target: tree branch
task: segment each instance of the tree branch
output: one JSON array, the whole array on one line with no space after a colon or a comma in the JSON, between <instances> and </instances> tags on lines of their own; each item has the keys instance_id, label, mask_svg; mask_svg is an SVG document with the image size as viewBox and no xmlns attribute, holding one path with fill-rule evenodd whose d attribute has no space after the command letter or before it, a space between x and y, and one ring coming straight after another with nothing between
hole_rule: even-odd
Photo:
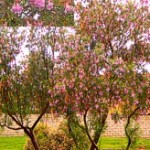
<instances>
[{"instance_id":1,"label":"tree branch","mask_svg":"<svg viewBox=\"0 0 150 150\"><path fill-rule=\"evenodd\" d=\"M93 144L96 149L97 150L98 150L97 146L94 142L90 134L89 133L88 127L86 119L87 115L87 113L89 109L86 109L85 112L83 120L84 119L85 130L87 135L89 139L92 144L92 146Z\"/></svg>"},{"instance_id":2,"label":"tree branch","mask_svg":"<svg viewBox=\"0 0 150 150\"><path fill-rule=\"evenodd\" d=\"M44 107L41 113L37 119L34 123L31 128L31 130L33 130L37 124L46 112L49 106L49 102L48 101L45 107Z\"/></svg>"}]
</instances>

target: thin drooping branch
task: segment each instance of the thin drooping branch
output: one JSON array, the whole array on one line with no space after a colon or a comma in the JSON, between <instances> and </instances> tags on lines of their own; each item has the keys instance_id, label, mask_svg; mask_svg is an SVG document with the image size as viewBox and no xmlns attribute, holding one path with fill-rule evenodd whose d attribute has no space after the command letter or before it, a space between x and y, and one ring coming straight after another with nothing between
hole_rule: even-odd
<instances>
[{"instance_id":1,"label":"thin drooping branch","mask_svg":"<svg viewBox=\"0 0 150 150\"><path fill-rule=\"evenodd\" d=\"M3 127L1 128L6 127L9 129L14 130L21 130L23 128L19 127L17 128L8 126L7 124L1 124L0 122L0 127Z\"/></svg>"}]
</instances>

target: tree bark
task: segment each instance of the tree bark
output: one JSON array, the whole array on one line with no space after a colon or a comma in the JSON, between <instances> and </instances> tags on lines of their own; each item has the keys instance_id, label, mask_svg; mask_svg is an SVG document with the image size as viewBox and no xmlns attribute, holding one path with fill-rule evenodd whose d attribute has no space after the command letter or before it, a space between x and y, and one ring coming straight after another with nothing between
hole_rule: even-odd
<instances>
[{"instance_id":1,"label":"tree bark","mask_svg":"<svg viewBox=\"0 0 150 150\"><path fill-rule=\"evenodd\" d=\"M127 118L127 123L125 127L125 133L128 140L128 143L126 147L126 150L128 150L130 146L132 141L131 140L130 135L128 133L128 128L130 124L130 117Z\"/></svg>"},{"instance_id":2,"label":"tree bark","mask_svg":"<svg viewBox=\"0 0 150 150\"><path fill-rule=\"evenodd\" d=\"M92 138L89 132L89 131L86 118L87 116L88 109L84 111L86 112L85 113L83 117L85 128L86 133L92 145L93 150L99 150L96 144Z\"/></svg>"},{"instance_id":3,"label":"tree bark","mask_svg":"<svg viewBox=\"0 0 150 150\"><path fill-rule=\"evenodd\" d=\"M94 139L93 140L96 145L98 144L100 138L105 125L108 114L108 110L106 113L102 115L102 119L100 123L100 127L101 125L100 129L95 132ZM95 150L95 147L92 143L90 150Z\"/></svg>"},{"instance_id":4,"label":"tree bark","mask_svg":"<svg viewBox=\"0 0 150 150\"><path fill-rule=\"evenodd\" d=\"M125 133L128 140L128 143L126 147L126 150L130 150L129 149L132 143L132 140L130 134L128 132L128 128L130 124L132 118L135 114L140 108L140 106L136 108L135 109L127 118L127 122L125 128Z\"/></svg>"},{"instance_id":5,"label":"tree bark","mask_svg":"<svg viewBox=\"0 0 150 150\"><path fill-rule=\"evenodd\" d=\"M35 150L39 150L39 146L37 142L33 133L31 131L30 135L31 134L30 138L32 143Z\"/></svg>"},{"instance_id":6,"label":"tree bark","mask_svg":"<svg viewBox=\"0 0 150 150\"><path fill-rule=\"evenodd\" d=\"M39 147L39 146L34 135L33 130L30 129L28 130L24 128L24 132L27 134L30 139L33 146L35 150L40 150Z\"/></svg>"}]
</instances>

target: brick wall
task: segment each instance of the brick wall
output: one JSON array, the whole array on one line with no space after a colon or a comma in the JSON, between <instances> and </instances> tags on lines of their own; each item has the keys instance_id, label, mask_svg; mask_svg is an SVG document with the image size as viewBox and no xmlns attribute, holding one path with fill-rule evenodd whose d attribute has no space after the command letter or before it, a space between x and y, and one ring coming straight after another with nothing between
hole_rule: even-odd
<instances>
[{"instance_id":1,"label":"brick wall","mask_svg":"<svg viewBox=\"0 0 150 150\"><path fill-rule=\"evenodd\" d=\"M106 132L105 130L104 136L119 137L124 137L125 135L124 128L125 122L126 124L125 120L121 120L120 122L116 123L115 124L113 120L111 120L111 118L112 117L108 116L107 121L107 127L108 125ZM141 132L142 133L142 137L149 138L150 138L150 114L148 117L148 115L146 116L140 116L140 118L136 121L139 123Z\"/></svg>"},{"instance_id":2,"label":"brick wall","mask_svg":"<svg viewBox=\"0 0 150 150\"><path fill-rule=\"evenodd\" d=\"M110 116L108 116L107 121L107 128L104 134L104 136L117 137L123 137L125 136L124 129L125 120L121 120L120 122L116 123L114 123L113 119L112 121ZM136 121L139 122L141 128L142 136L142 137L149 138L150 138L150 116L142 116ZM57 119L55 118L51 115L46 115L46 117L45 115L41 121L48 125L54 126L54 127L58 126L60 122L61 122L63 118L57 118ZM1 136L20 136L24 135L24 132L22 130L16 131L5 128L3 132L2 131ZM30 124L33 124L34 120L36 119L37 115L31 115L30 120ZM15 123L14 126L16 126Z\"/></svg>"}]
</instances>

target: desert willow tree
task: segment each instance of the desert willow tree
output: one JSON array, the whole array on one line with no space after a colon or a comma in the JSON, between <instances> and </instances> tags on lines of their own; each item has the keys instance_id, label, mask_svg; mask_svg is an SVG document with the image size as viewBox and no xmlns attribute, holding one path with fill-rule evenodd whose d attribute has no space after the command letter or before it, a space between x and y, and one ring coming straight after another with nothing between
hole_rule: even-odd
<instances>
[{"instance_id":1,"label":"desert willow tree","mask_svg":"<svg viewBox=\"0 0 150 150\"><path fill-rule=\"evenodd\" d=\"M150 88L149 84L150 82L148 73L145 72L139 73L136 72L131 69L133 66L129 65L127 69L128 69L128 73L125 73L124 76L124 83L122 79L120 87L124 87L121 89L124 89L122 93L119 93L123 95L122 98L122 103L120 103L119 108L121 110L118 114L120 115L120 118L126 118L127 120L125 126L125 134L128 140L127 147L126 145L126 150L128 150L132 145L133 147L135 143L136 145L137 140L141 135L140 131L140 127L137 121L140 117L142 115L147 115L150 108L150 101L149 96L150 92Z\"/></svg>"},{"instance_id":2,"label":"desert willow tree","mask_svg":"<svg viewBox=\"0 0 150 150\"><path fill-rule=\"evenodd\" d=\"M1 127L6 127L13 130L23 130L25 134L29 137L33 145L35 150L39 150L39 147L34 135L34 129L41 119L45 113L47 113L49 109L49 102L51 98L48 94L48 89L54 85L53 78L54 74L53 70L54 66L52 62L52 58L53 52L51 54L47 50L46 44L46 40L41 40L43 36L39 34L37 39L36 30L32 29L30 32L30 39L33 43L29 43L28 48L30 50L27 58L20 62L16 59L16 55L20 54L22 44L21 43L26 41L28 43L24 36L20 33L20 31L18 35L16 30L11 31L10 35L7 34L9 29L1 30L1 43L0 52L1 58L0 71L0 92L1 110L3 113L0 123ZM31 125L29 118L31 114L36 114L37 117ZM48 42L52 42L50 43L53 44L53 39L49 38ZM14 123L19 127L14 127L13 124Z\"/></svg>"},{"instance_id":3,"label":"desert willow tree","mask_svg":"<svg viewBox=\"0 0 150 150\"><path fill-rule=\"evenodd\" d=\"M76 34L75 36L73 35L69 36L69 38L65 40L65 43L61 43L61 50L56 62L58 64L59 76L59 80L57 83L55 91L49 91L49 93L53 93L53 100L50 104L54 111L60 115L63 114L67 121L68 129L77 149L81 149L84 147L80 145L79 135L76 135L76 132L74 126L75 125L82 129L81 132L85 133L90 143L90 149L99 149L97 144L106 126L106 121L109 111L118 104L120 97L117 92L114 92L119 88L117 83L115 82L118 77L111 74L112 68L116 68L112 64L110 59L108 63L106 60L104 51L102 49L100 44L92 48L91 39L82 35ZM116 59L117 64L120 60ZM110 63L112 66L110 69Z\"/></svg>"},{"instance_id":4,"label":"desert willow tree","mask_svg":"<svg viewBox=\"0 0 150 150\"><path fill-rule=\"evenodd\" d=\"M124 127L126 136L128 141L126 148L126 150L127 150L137 142L137 140L141 135L140 131L140 127L138 123L138 119L139 119L141 115L145 115L147 114L150 107L149 92L150 92L149 85L150 81L149 79L149 75L146 70L143 67L137 68L136 64L131 62L129 63L124 63L123 59L121 62L121 60L118 62L112 62L112 63L115 67L111 74L112 75L117 77L117 80L114 81L114 84L117 84L118 88L114 90L117 96L113 98L116 103L115 107L112 110L111 115L115 122L117 122L122 119L124 119L125 123Z\"/></svg>"},{"instance_id":5,"label":"desert willow tree","mask_svg":"<svg viewBox=\"0 0 150 150\"><path fill-rule=\"evenodd\" d=\"M83 129L86 133L91 143L91 150L99 149L97 145L105 126L108 112L119 105L125 104L126 98L130 101L129 104L134 105L138 99L141 110L145 108L143 107L147 105L150 99L147 99L148 89L147 78L144 77L144 72L138 73L145 66L142 64L149 61L149 43L148 38L149 22L148 24L149 16L149 9L147 3L142 2L136 3L129 1L125 3L120 3L117 1L107 1L92 1L88 6L84 8L79 4L77 4L76 12L80 13L80 17L76 27L75 25L76 35L68 38L68 41L61 43L61 48L62 50L59 58L59 62L62 61L62 68L60 72L63 77L62 83L58 85L56 95L54 96L56 99L52 106L57 106L57 110L64 110L66 116L70 113L74 112L81 115L83 117L84 127ZM144 95L142 98L139 94L133 98L130 98L130 95L134 96L135 92L141 90ZM130 91L126 93L122 90L125 90L125 86ZM133 113L129 110L128 118ZM90 127L95 132L90 133ZM131 80L136 86L132 87ZM146 79L145 88L143 84ZM124 106L119 108L125 110ZM61 96L58 95L60 90ZM88 114L89 112L89 119L87 119ZM126 76L128 80L124 80ZM136 114L141 114L136 111ZM60 109L58 108L60 103Z\"/></svg>"},{"instance_id":6,"label":"desert willow tree","mask_svg":"<svg viewBox=\"0 0 150 150\"><path fill-rule=\"evenodd\" d=\"M109 90L110 93L114 93L118 96L113 96L109 106L118 104L121 106L125 103L124 107L120 107L120 109L128 111L126 114L127 120L127 124L125 128L125 132L128 138L129 142L127 148L128 149L131 142L130 136L127 130L130 120L136 112L136 116L141 115L139 109L145 109L149 108L148 89L148 76L145 76L143 63L149 62L149 43L148 36L149 24L147 20L149 20L149 9L147 3L141 2L138 3L130 1L126 2L125 4L117 3L117 1L107 1L104 3L95 1L93 4L89 5L90 9L86 9L81 13L81 17L80 22L81 28L80 32L87 36L88 35L92 35L94 38L91 43L92 45L96 45L95 48L101 43L101 48L104 52L105 60L108 65L107 69L105 66L105 73L109 75L112 80L113 85ZM120 92L123 87L124 91ZM112 88L114 85L116 88ZM135 103L137 103L137 108L135 104ZM128 101L128 106L126 101Z\"/></svg>"},{"instance_id":7,"label":"desert willow tree","mask_svg":"<svg viewBox=\"0 0 150 150\"><path fill-rule=\"evenodd\" d=\"M99 140L99 135L97 138L97 134L101 133L104 127L108 112L108 106L109 100L111 96L108 93L109 88L109 84L101 73L101 70L105 63L106 62L100 61L103 60L103 56L101 56L99 52L95 51L88 50L87 43L88 39L79 39L81 38L76 36L67 42L65 40L65 45L62 49L62 53L58 56L61 63L60 70L60 78L62 79L56 87L56 91L53 99L55 100L51 105L55 111L59 114L63 114L67 121L68 128L71 135L73 139L77 149L81 149L84 147L79 144L79 135L76 135L74 128L74 123L81 128L83 133L88 137L92 147L98 149L94 140ZM94 136L92 135L92 131L94 131Z\"/></svg>"}]
</instances>

